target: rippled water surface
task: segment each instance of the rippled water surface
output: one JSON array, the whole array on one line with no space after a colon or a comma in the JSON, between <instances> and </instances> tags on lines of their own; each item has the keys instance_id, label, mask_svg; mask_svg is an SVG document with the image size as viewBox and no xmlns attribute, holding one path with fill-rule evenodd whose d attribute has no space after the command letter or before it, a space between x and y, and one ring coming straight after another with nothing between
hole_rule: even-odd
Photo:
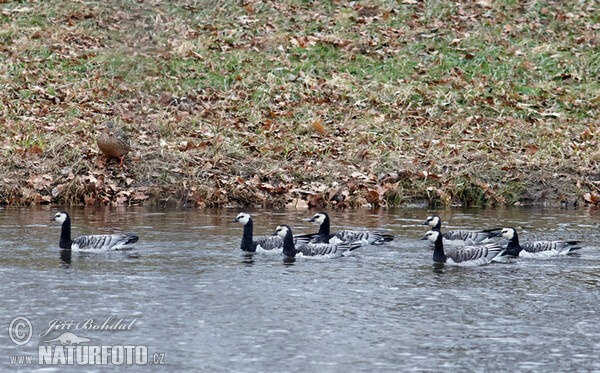
<instances>
[{"instance_id":1,"label":"rippled water surface","mask_svg":"<svg viewBox=\"0 0 600 373\"><path fill-rule=\"evenodd\" d=\"M0 347L0 366L7 370L10 355L37 355L38 344L67 330L53 331L41 338L53 320L72 321L71 331L99 345L146 345L150 354L161 353L170 371L311 371L328 372L359 371L442 371L457 370L550 371L600 370L600 324L597 313L600 284L599 211L593 210L539 209L455 210L438 212L446 222L445 228L481 229L505 225L517 227L521 239L559 239L582 240L587 245L576 254L548 260L519 260L472 268L433 266L429 245L420 239L427 229L419 225L432 211L413 209L330 211L333 227L384 228L397 236L390 245L362 248L349 257L326 260L297 259L294 263L285 263L280 255L246 255L239 250L242 227L232 221L240 210L185 210L103 209L72 210L73 235L123 231L139 232L140 241L133 251L93 254L72 253L71 258L61 257L58 247L60 228L48 221L57 210L49 208L0 209L1 320L4 330ZM315 211L253 211L255 234L271 234L277 225L285 222L294 228L294 233L313 232L317 228L304 220ZM16 315L29 318L34 331L30 342L20 347L11 342L5 330ZM76 330L76 323L91 319L100 323L112 316L125 322L135 321L129 330Z\"/></svg>"}]
</instances>

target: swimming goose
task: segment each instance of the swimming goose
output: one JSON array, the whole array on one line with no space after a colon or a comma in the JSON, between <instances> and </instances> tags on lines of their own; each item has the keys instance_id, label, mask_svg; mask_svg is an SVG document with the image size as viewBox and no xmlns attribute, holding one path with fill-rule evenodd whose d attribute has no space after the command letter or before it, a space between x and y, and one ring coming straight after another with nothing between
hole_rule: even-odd
<instances>
[{"instance_id":1,"label":"swimming goose","mask_svg":"<svg viewBox=\"0 0 600 373\"><path fill-rule=\"evenodd\" d=\"M443 239L440 232L431 230L421 240L429 240L435 243L433 255L433 261L439 263L476 266L488 264L497 256L504 250L498 243L476 246L465 246L453 248L445 253L443 245Z\"/></svg>"},{"instance_id":2,"label":"swimming goose","mask_svg":"<svg viewBox=\"0 0 600 373\"><path fill-rule=\"evenodd\" d=\"M130 247L133 244L138 241L139 237L134 234L93 235L81 236L71 240L71 219L68 213L64 212L58 212L50 219L61 224L61 234L59 244L59 248L77 251L105 251L125 249Z\"/></svg>"},{"instance_id":3,"label":"swimming goose","mask_svg":"<svg viewBox=\"0 0 600 373\"><path fill-rule=\"evenodd\" d=\"M319 212L312 217L309 222L320 224L319 232L314 234L300 235L303 237L310 237L311 242L320 243L330 243L332 244L346 242L360 242L365 245L376 244L392 241L394 236L382 231L343 230L332 232L330 232L330 219L327 213L323 212Z\"/></svg>"},{"instance_id":4,"label":"swimming goose","mask_svg":"<svg viewBox=\"0 0 600 373\"><path fill-rule=\"evenodd\" d=\"M259 252L263 251L280 253L283 249L283 240L281 237L273 236L266 236L260 237L253 241L253 222L249 213L242 212L235 218L234 222L238 222L242 224L244 228L241 244L241 250L249 252ZM299 237L301 238L294 237L294 243L299 246L302 246L309 242L309 237Z\"/></svg>"},{"instance_id":5,"label":"swimming goose","mask_svg":"<svg viewBox=\"0 0 600 373\"><path fill-rule=\"evenodd\" d=\"M505 252L501 255L506 256L518 256L528 258L546 258L554 256L563 255L567 254L571 251L581 249L579 245L580 241L533 241L520 244L516 230L511 227L503 228L501 232L495 234L496 236L500 236L509 240Z\"/></svg>"},{"instance_id":6,"label":"swimming goose","mask_svg":"<svg viewBox=\"0 0 600 373\"><path fill-rule=\"evenodd\" d=\"M441 220L438 215L429 216L421 225L429 225L433 231L441 232L445 245L459 245L459 244L473 245L473 244L488 242L494 236L495 232L499 231L501 228L489 229L490 230L468 231L468 230L450 230L441 232Z\"/></svg>"},{"instance_id":7,"label":"swimming goose","mask_svg":"<svg viewBox=\"0 0 600 373\"><path fill-rule=\"evenodd\" d=\"M274 235L283 238L283 252L286 257L294 257L300 254L304 256L332 258L339 257L356 249L362 246L360 242L331 244L327 243L309 243L299 248L295 247L292 232L290 227L286 225L281 225L276 228Z\"/></svg>"}]
</instances>

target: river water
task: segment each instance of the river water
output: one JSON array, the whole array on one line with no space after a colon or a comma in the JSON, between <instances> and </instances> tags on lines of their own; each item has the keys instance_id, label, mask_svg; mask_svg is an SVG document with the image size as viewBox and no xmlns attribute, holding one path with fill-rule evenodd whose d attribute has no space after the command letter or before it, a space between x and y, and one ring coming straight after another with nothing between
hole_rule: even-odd
<instances>
[{"instance_id":1,"label":"river water","mask_svg":"<svg viewBox=\"0 0 600 373\"><path fill-rule=\"evenodd\" d=\"M419 224L433 211L414 209L331 211L332 228L345 227L383 228L397 236L389 245L361 248L348 257L325 260L298 259L290 264L278 255L245 255L239 248L242 226L232 221L241 210L227 210L71 209L74 235L123 231L140 233L140 240L135 249L125 252L61 255L58 246L60 228L49 221L56 207L0 209L0 273L2 277L0 322L4 329L0 346L0 366L5 370L11 366L10 357L28 355L38 358L38 347L57 343L46 342L68 331L91 340L80 345L146 346L150 363L164 363L169 371L245 372L300 371L314 372L429 371L600 371L600 324L597 313L600 284L599 211L594 209L524 208L437 211L446 222L444 228L480 229L501 226L516 226L521 239L566 239L583 241L586 246L576 254L547 260L516 260L479 267L433 266L428 242L419 240L427 229ZM307 220L316 211L249 211L254 217L255 234L271 234L278 224L287 223L298 233L317 231ZM31 322L31 341L17 346L6 332L11 321L20 315ZM65 366L19 366L24 370L63 371ZM90 329L90 325L114 325L119 319L124 330ZM63 328L47 331L52 325Z\"/></svg>"}]
</instances>

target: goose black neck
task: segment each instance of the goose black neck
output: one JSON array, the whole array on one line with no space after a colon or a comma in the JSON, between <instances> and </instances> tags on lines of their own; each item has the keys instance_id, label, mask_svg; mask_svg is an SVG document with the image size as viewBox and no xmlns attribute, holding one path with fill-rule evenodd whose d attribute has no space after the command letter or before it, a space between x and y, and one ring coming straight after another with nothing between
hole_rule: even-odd
<instances>
[{"instance_id":1,"label":"goose black neck","mask_svg":"<svg viewBox=\"0 0 600 373\"><path fill-rule=\"evenodd\" d=\"M443 238L441 234L439 234L435 242L434 250L433 255L433 260L434 262L445 263L447 259L447 258L444 252L443 243Z\"/></svg>"},{"instance_id":2,"label":"goose black neck","mask_svg":"<svg viewBox=\"0 0 600 373\"><path fill-rule=\"evenodd\" d=\"M518 236L516 231L514 231L514 233L513 237L509 240L505 251L503 255L507 255L518 256L522 249L522 248L519 242Z\"/></svg>"},{"instance_id":3,"label":"goose black neck","mask_svg":"<svg viewBox=\"0 0 600 373\"><path fill-rule=\"evenodd\" d=\"M323 221L323 223L321 223L318 234L321 235L325 236L329 236L330 234L330 220L327 214L325 217Z\"/></svg>"},{"instance_id":4,"label":"goose black neck","mask_svg":"<svg viewBox=\"0 0 600 373\"><path fill-rule=\"evenodd\" d=\"M253 244L253 223L251 219L244 226L244 228L242 240L241 245L241 249L245 251L254 251L257 249L256 248Z\"/></svg>"},{"instance_id":5,"label":"goose black neck","mask_svg":"<svg viewBox=\"0 0 600 373\"><path fill-rule=\"evenodd\" d=\"M291 230L288 229L288 233L286 235L283 239L283 252L285 256L290 257L295 257L298 252L298 250L296 250Z\"/></svg>"},{"instance_id":6,"label":"goose black neck","mask_svg":"<svg viewBox=\"0 0 600 373\"><path fill-rule=\"evenodd\" d=\"M71 221L70 216L67 216L61 227L61 234L60 238L59 247L63 249L71 249L71 242L72 244L71 235Z\"/></svg>"}]
</instances>

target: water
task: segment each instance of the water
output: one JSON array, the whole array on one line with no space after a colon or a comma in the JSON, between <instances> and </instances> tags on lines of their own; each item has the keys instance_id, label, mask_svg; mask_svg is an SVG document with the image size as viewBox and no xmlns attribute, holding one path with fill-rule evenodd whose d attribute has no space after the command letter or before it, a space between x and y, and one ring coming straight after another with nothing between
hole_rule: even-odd
<instances>
[{"instance_id":1,"label":"water","mask_svg":"<svg viewBox=\"0 0 600 373\"><path fill-rule=\"evenodd\" d=\"M58 253L59 228L48 221L57 210L49 208L0 209L0 273L2 277L0 322L6 330L13 317L24 316L31 321L34 332L30 343L17 347L3 331L0 347L0 366L5 370L10 366L9 355L35 355L40 342L60 335L67 330L53 331L40 338L53 320L73 321L71 331L97 345L145 345L150 354L164 354L164 362L170 371L307 371L311 372L492 370L513 371L600 371L600 325L597 318L600 255L597 210L537 209L499 209L460 211L439 211L447 228L474 229L507 225L516 227L522 239L576 239L588 244L579 253L549 260L515 260L509 263L470 268L432 266L431 251L421 238L427 229L419 224L432 212L421 209L331 211L332 226L384 228L396 235L396 240L386 246L364 248L345 258L325 260L300 259L286 264L280 255L245 255L238 249L243 228L232 221L240 210L205 210L83 209L70 211L73 219L73 235L121 231L138 232L141 238L134 251L97 254L73 253L69 261ZM283 212L249 211L254 214L255 234L271 234L279 223L289 223L296 233L316 231L316 227L305 221L314 211ZM76 330L75 324L92 318L100 324L112 315L134 323L129 330ZM50 370L61 371L65 367L53 366Z\"/></svg>"}]
</instances>

